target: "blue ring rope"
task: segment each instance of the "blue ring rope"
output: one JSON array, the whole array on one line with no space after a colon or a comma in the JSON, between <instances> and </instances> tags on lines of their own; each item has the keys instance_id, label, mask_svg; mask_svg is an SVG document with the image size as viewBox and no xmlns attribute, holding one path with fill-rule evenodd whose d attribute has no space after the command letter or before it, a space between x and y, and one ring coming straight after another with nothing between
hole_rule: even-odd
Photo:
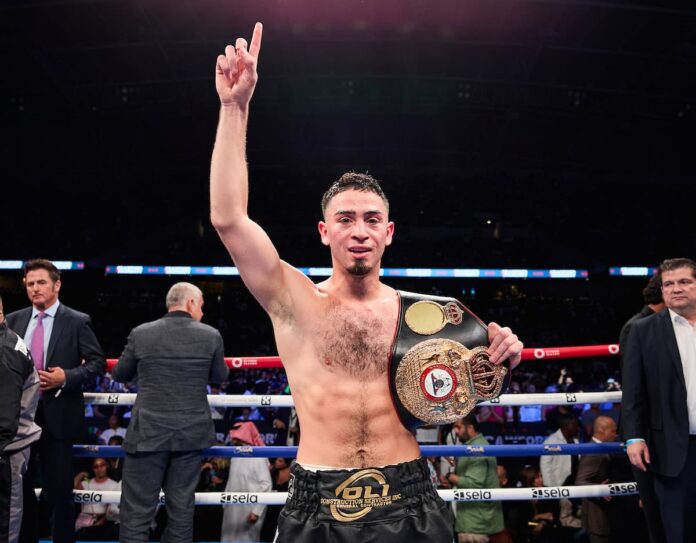
<instances>
[{"instance_id":1,"label":"blue ring rope","mask_svg":"<svg viewBox=\"0 0 696 543\"><path fill-rule=\"evenodd\" d=\"M622 442L604 443L561 444L489 445L478 446L456 445L425 445L420 447L423 456L428 457L437 456L474 457L479 456L508 457L542 456L547 455L586 455L609 454L625 454L625 448ZM252 447L248 446L217 446L208 448L202 450L201 455L205 457L259 457L272 458L277 457L296 458L298 447L280 446ZM121 446L79 445L73 445L73 455L77 457L103 457L110 458L127 456Z\"/></svg>"}]
</instances>

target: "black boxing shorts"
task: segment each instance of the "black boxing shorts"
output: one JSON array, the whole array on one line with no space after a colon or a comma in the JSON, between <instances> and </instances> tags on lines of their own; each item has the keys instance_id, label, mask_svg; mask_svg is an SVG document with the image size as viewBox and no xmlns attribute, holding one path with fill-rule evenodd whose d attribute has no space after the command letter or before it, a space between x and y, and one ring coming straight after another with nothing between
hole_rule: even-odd
<instances>
[{"instance_id":1,"label":"black boxing shorts","mask_svg":"<svg viewBox=\"0 0 696 543\"><path fill-rule=\"evenodd\" d=\"M452 507L440 498L432 482L426 459L420 458L409 462L377 468L309 471L293 461L287 502L279 517L278 532L274 543L364 543L369 542L392 543L452 543L454 539Z\"/></svg>"}]
</instances>

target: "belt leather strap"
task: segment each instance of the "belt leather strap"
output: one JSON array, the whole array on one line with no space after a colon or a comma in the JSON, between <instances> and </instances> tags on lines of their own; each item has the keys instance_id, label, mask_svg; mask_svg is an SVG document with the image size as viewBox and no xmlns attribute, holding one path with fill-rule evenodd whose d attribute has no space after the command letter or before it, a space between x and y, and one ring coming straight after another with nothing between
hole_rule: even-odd
<instances>
[{"instance_id":1,"label":"belt leather strap","mask_svg":"<svg viewBox=\"0 0 696 543\"><path fill-rule=\"evenodd\" d=\"M451 423L469 413L479 401L495 399L509 384L509 371L505 365L491 364L486 350L488 345L488 331L483 322L459 301L453 298L431 296L399 291L400 309L398 328L392 350L389 372L391 394L398 414L404 426L411 430L423 425Z\"/></svg>"}]
</instances>

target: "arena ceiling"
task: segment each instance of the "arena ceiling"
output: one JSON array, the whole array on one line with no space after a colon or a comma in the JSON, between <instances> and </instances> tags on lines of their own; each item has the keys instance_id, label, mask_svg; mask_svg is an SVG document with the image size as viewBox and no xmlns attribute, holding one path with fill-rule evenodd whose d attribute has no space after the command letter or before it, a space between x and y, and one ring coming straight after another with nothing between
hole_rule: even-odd
<instances>
[{"instance_id":1,"label":"arena ceiling","mask_svg":"<svg viewBox=\"0 0 696 543\"><path fill-rule=\"evenodd\" d=\"M684 214L696 195L693 144L696 125L696 9L691 2L532 0L226 0L64 0L60 1L4 1L0 7L0 40L3 177L8 196L2 219L8 226L37 216L37 232L22 230L7 244L8 258L32 257L38 251L55 258L132 259L186 252L178 261L209 263L226 258L207 223L207 174L217 115L217 101L212 78L216 55L239 35L249 38L255 20L265 24L259 83L253 102L249 138L253 214L270 229L295 239L279 240L305 264L316 264L313 250L297 250L297 240L312 234L322 188L346 169L367 170L385 180L408 240L419 245L435 237L451 243L483 244L476 263L485 263L487 240L510 242L490 258L541 260L546 258L598 265L615 256L634 261L658 259L670 252L694 256L692 231ZM483 227L490 218L499 231Z\"/></svg>"}]
</instances>

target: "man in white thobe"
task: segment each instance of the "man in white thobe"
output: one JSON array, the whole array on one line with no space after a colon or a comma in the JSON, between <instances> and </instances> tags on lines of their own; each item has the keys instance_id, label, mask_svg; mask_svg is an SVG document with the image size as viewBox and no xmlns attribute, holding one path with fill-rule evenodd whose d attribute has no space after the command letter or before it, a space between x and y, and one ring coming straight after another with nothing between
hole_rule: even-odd
<instances>
[{"instance_id":1,"label":"man in white thobe","mask_svg":"<svg viewBox=\"0 0 696 543\"><path fill-rule=\"evenodd\" d=\"M230 542L255 542L260 540L260 534L267 506L258 504L246 505L235 505L224 506L221 534L221 541ZM272 488L269 461L265 458L231 458L228 481L225 490L227 492L270 492ZM253 422L246 421L236 423L230 431L230 439L233 445L265 446L265 444Z\"/></svg>"}]
</instances>

